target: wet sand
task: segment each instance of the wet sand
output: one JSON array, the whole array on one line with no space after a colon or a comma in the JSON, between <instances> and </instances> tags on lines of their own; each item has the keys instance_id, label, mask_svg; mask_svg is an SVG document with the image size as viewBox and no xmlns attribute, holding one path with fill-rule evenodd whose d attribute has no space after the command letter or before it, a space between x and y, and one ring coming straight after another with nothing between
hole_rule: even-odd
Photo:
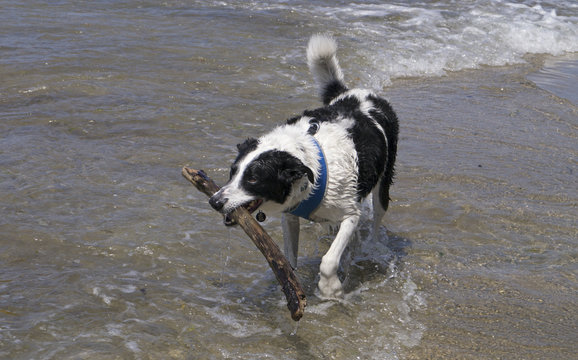
<instances>
[{"instance_id":1,"label":"wet sand","mask_svg":"<svg viewBox=\"0 0 578 360\"><path fill-rule=\"evenodd\" d=\"M411 124L401 139L415 138L414 148L402 140L398 180L393 195L397 205L388 222L391 230L408 221L412 223L412 231L393 231L412 241L407 260L414 281L427 296L427 308L415 318L428 327L419 345L407 351L408 358L518 358L522 359L571 358L576 350L574 339L577 324L576 299L576 275L577 201L575 188L577 120L576 106L567 100L545 91L526 79L537 69L531 65L454 74L444 79L403 83L404 90L416 95L408 101L422 105L405 117ZM431 97L435 93L435 100L427 103L436 108L423 113L423 103L415 100ZM539 65L542 59L528 59Z\"/></svg>"}]
</instances>

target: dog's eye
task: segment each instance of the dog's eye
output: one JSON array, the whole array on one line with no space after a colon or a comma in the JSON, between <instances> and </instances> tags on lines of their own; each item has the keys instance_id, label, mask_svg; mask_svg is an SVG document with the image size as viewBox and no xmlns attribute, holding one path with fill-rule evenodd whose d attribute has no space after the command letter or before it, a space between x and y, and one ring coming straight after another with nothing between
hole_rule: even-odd
<instances>
[{"instance_id":1,"label":"dog's eye","mask_svg":"<svg viewBox=\"0 0 578 360\"><path fill-rule=\"evenodd\" d=\"M255 184L259 181L258 180L256 177L249 177L247 180L248 183L251 184Z\"/></svg>"}]
</instances>

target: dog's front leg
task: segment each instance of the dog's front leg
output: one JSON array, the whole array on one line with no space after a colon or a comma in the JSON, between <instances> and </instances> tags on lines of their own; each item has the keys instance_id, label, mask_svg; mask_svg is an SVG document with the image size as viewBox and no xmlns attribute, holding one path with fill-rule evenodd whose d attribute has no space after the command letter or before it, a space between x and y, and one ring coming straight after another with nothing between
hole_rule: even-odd
<instances>
[{"instance_id":1,"label":"dog's front leg","mask_svg":"<svg viewBox=\"0 0 578 360\"><path fill-rule=\"evenodd\" d=\"M347 218L341 223L340 228L335 238L326 254L323 256L320 267L320 279L318 285L321 297L327 299L341 298L343 294L343 291L341 283L337 275L338 266L342 255L351 237L354 233L357 227L359 220L359 215L352 215Z\"/></svg>"},{"instance_id":2,"label":"dog's front leg","mask_svg":"<svg viewBox=\"0 0 578 360\"><path fill-rule=\"evenodd\" d=\"M299 237L300 225L299 221L299 217L288 213L284 213L282 217L282 224L284 244L284 251L285 255L288 259L291 265L295 269L297 266Z\"/></svg>"}]
</instances>

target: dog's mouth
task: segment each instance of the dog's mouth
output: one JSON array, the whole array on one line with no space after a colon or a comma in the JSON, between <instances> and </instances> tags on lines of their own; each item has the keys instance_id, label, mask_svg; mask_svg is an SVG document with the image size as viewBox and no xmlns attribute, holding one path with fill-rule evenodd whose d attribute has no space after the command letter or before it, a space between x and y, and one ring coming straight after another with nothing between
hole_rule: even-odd
<instances>
[{"instance_id":1,"label":"dog's mouth","mask_svg":"<svg viewBox=\"0 0 578 360\"><path fill-rule=\"evenodd\" d=\"M251 213L255 212L261 205L264 201L261 199L257 199L248 202L242 205L241 206ZM226 213L228 214L224 214L224 223L226 226L230 226L237 225L237 222L231 218L230 213Z\"/></svg>"}]
</instances>

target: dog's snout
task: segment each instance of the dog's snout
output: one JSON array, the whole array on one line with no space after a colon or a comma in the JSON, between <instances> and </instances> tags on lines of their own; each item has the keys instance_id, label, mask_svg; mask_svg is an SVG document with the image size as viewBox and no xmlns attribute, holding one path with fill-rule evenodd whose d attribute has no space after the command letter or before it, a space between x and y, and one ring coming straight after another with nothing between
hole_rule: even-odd
<instances>
[{"instance_id":1,"label":"dog's snout","mask_svg":"<svg viewBox=\"0 0 578 360\"><path fill-rule=\"evenodd\" d=\"M218 195L214 195L209 199L209 203L215 210L220 211L221 211L225 204L227 203L228 199L229 198L224 198Z\"/></svg>"}]
</instances>

